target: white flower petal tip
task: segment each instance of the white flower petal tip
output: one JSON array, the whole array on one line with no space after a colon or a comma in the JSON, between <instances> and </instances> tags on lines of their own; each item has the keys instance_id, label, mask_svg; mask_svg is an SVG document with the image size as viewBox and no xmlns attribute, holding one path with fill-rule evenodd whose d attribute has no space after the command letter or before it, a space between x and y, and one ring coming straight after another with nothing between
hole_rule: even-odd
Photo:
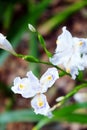
<instances>
[{"instance_id":1,"label":"white flower petal tip","mask_svg":"<svg viewBox=\"0 0 87 130\"><path fill-rule=\"evenodd\" d=\"M29 31L36 32L36 29L32 26L34 25L28 24L28 28L31 30Z\"/></svg>"},{"instance_id":2,"label":"white flower petal tip","mask_svg":"<svg viewBox=\"0 0 87 130\"><path fill-rule=\"evenodd\" d=\"M43 94L39 94L37 95L33 98L31 102L31 106L33 107L35 113L37 114L41 114L46 116L50 116L51 114L50 112L49 114L49 109L50 107L48 103L45 95Z\"/></svg>"},{"instance_id":3,"label":"white flower petal tip","mask_svg":"<svg viewBox=\"0 0 87 130\"><path fill-rule=\"evenodd\" d=\"M0 48L10 52L11 53L15 55L16 55L16 53L10 43L3 34L0 33Z\"/></svg>"},{"instance_id":4,"label":"white flower petal tip","mask_svg":"<svg viewBox=\"0 0 87 130\"><path fill-rule=\"evenodd\" d=\"M36 91L35 90L32 86L29 80L27 79L29 78L23 78L21 79L20 77L16 77L14 80L14 86L12 86L11 90L15 93L20 94L23 96L21 97L28 98L32 97L36 95Z\"/></svg>"},{"instance_id":5,"label":"white flower petal tip","mask_svg":"<svg viewBox=\"0 0 87 130\"><path fill-rule=\"evenodd\" d=\"M65 25L62 29L64 32L66 30L66 26Z\"/></svg>"},{"instance_id":6,"label":"white flower petal tip","mask_svg":"<svg viewBox=\"0 0 87 130\"><path fill-rule=\"evenodd\" d=\"M57 69L53 67L54 68L49 68L42 76L40 79L40 82L42 90L41 93L42 93L46 92L48 88L52 87L52 86L59 77Z\"/></svg>"},{"instance_id":7,"label":"white flower petal tip","mask_svg":"<svg viewBox=\"0 0 87 130\"><path fill-rule=\"evenodd\" d=\"M80 103L85 102L87 102L87 93L83 92L85 93L79 93L81 92L77 93L72 97L76 100L76 101Z\"/></svg>"},{"instance_id":8,"label":"white flower petal tip","mask_svg":"<svg viewBox=\"0 0 87 130\"><path fill-rule=\"evenodd\" d=\"M50 111L48 111L46 116L49 118L52 118L53 116L52 112Z\"/></svg>"},{"instance_id":9,"label":"white flower petal tip","mask_svg":"<svg viewBox=\"0 0 87 130\"><path fill-rule=\"evenodd\" d=\"M58 97L56 100L56 102L60 102L60 101L64 100L64 96L60 96L62 97Z\"/></svg>"}]
</instances>

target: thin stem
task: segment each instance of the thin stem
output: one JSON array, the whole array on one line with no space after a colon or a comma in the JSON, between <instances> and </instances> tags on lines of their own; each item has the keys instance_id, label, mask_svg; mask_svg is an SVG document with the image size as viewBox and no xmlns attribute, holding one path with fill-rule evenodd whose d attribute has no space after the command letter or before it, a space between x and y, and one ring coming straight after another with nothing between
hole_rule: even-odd
<instances>
[{"instance_id":1,"label":"thin stem","mask_svg":"<svg viewBox=\"0 0 87 130\"><path fill-rule=\"evenodd\" d=\"M58 69L66 74L70 76L71 75L59 67L55 65L54 65L50 62L39 61L38 63L40 63L50 65Z\"/></svg>"},{"instance_id":2,"label":"thin stem","mask_svg":"<svg viewBox=\"0 0 87 130\"><path fill-rule=\"evenodd\" d=\"M85 84L82 84L76 87L63 98L63 100L62 100L58 103L53 106L50 110L51 111L52 111L59 107L63 105L67 99L68 99L76 93L81 89L85 87L87 87L87 83L83 83Z\"/></svg>"},{"instance_id":3,"label":"thin stem","mask_svg":"<svg viewBox=\"0 0 87 130\"><path fill-rule=\"evenodd\" d=\"M30 61L30 62L35 63L39 63L49 65L54 67L63 72L63 73L68 75L71 76L70 74L65 71L61 68L57 66L52 64L51 62L47 62L39 60L36 58L32 56L25 55L19 54L14 55L25 60L29 62L29 61L29 59L27 58L32 57L33 59L33 61Z\"/></svg>"},{"instance_id":4,"label":"thin stem","mask_svg":"<svg viewBox=\"0 0 87 130\"><path fill-rule=\"evenodd\" d=\"M39 63L48 65L52 66L56 68L62 72L64 73L62 74L60 72L59 76L61 76L62 75L62 76L66 74L67 75L71 76L70 73L68 73L64 70L56 65L53 65L51 62L47 62L39 60L38 59L34 57L29 55L15 54L14 55L25 60L29 62L35 63ZM78 79L78 81L85 83L87 83L87 81ZM30 60L30 58L31 58L31 59Z\"/></svg>"}]
</instances>

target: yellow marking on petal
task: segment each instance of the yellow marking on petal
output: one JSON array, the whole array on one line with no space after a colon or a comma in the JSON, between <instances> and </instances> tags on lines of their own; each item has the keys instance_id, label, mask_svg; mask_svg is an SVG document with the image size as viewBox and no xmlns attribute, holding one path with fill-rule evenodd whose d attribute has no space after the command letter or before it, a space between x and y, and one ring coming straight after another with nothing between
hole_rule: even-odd
<instances>
[{"instance_id":1,"label":"yellow marking on petal","mask_svg":"<svg viewBox=\"0 0 87 130\"><path fill-rule=\"evenodd\" d=\"M68 73L70 73L70 68L67 68L66 71Z\"/></svg>"},{"instance_id":2,"label":"yellow marking on petal","mask_svg":"<svg viewBox=\"0 0 87 130\"><path fill-rule=\"evenodd\" d=\"M39 94L37 105L40 107L42 107L44 104L44 102L43 102L41 97L40 96Z\"/></svg>"},{"instance_id":3,"label":"yellow marking on petal","mask_svg":"<svg viewBox=\"0 0 87 130\"><path fill-rule=\"evenodd\" d=\"M84 42L79 42L80 47L83 43Z\"/></svg>"},{"instance_id":4,"label":"yellow marking on petal","mask_svg":"<svg viewBox=\"0 0 87 130\"><path fill-rule=\"evenodd\" d=\"M41 83L42 87L45 83L47 83L52 80L52 76L50 75L48 76L46 76Z\"/></svg>"},{"instance_id":5,"label":"yellow marking on petal","mask_svg":"<svg viewBox=\"0 0 87 130\"><path fill-rule=\"evenodd\" d=\"M45 104L42 102L38 102L38 106L41 107Z\"/></svg>"},{"instance_id":6,"label":"yellow marking on petal","mask_svg":"<svg viewBox=\"0 0 87 130\"><path fill-rule=\"evenodd\" d=\"M24 85L20 84L19 87L21 89L25 88L24 87Z\"/></svg>"},{"instance_id":7,"label":"yellow marking on petal","mask_svg":"<svg viewBox=\"0 0 87 130\"><path fill-rule=\"evenodd\" d=\"M59 40L56 40L56 44L59 44Z\"/></svg>"},{"instance_id":8,"label":"yellow marking on petal","mask_svg":"<svg viewBox=\"0 0 87 130\"><path fill-rule=\"evenodd\" d=\"M52 78L52 76L51 75L46 78L49 80L53 79Z\"/></svg>"}]
</instances>

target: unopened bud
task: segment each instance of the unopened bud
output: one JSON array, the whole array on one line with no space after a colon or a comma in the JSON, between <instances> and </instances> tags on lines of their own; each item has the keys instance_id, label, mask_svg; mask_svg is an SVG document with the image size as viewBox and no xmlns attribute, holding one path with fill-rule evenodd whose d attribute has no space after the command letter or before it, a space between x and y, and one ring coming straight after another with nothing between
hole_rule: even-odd
<instances>
[{"instance_id":1,"label":"unopened bud","mask_svg":"<svg viewBox=\"0 0 87 130\"><path fill-rule=\"evenodd\" d=\"M58 97L56 100L56 102L59 102L64 99L64 96L60 96L62 97Z\"/></svg>"},{"instance_id":2,"label":"unopened bud","mask_svg":"<svg viewBox=\"0 0 87 130\"><path fill-rule=\"evenodd\" d=\"M36 29L32 26L34 25L28 24L28 28L31 30L29 31L36 32Z\"/></svg>"}]
</instances>

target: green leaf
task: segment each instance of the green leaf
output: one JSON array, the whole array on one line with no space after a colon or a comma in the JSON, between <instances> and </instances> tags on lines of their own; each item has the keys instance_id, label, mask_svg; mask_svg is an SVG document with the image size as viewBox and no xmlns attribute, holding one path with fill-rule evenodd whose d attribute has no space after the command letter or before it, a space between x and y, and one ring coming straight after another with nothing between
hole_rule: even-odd
<instances>
[{"instance_id":1,"label":"green leaf","mask_svg":"<svg viewBox=\"0 0 87 130\"><path fill-rule=\"evenodd\" d=\"M44 117L46 118L44 118L40 121L38 123L35 127L34 126L32 130L40 130L40 128L41 128L45 125L51 122L51 119Z\"/></svg>"},{"instance_id":2,"label":"green leaf","mask_svg":"<svg viewBox=\"0 0 87 130\"><path fill-rule=\"evenodd\" d=\"M83 108L81 109L86 108L87 108L87 102L85 103L81 103L69 105L62 108L58 110L56 110L53 112L55 116L56 117L60 117L64 116L69 115L77 110Z\"/></svg>"},{"instance_id":3,"label":"green leaf","mask_svg":"<svg viewBox=\"0 0 87 130\"><path fill-rule=\"evenodd\" d=\"M83 109L87 108L87 101L86 103L72 104L74 105L64 106L64 107L54 111L53 114L53 118L44 118L38 122L38 123L34 128L33 130L39 130L45 125L49 123L57 121L60 122L67 122L65 121L75 123L87 124L87 114L81 114L74 112L79 109Z\"/></svg>"},{"instance_id":4,"label":"green leaf","mask_svg":"<svg viewBox=\"0 0 87 130\"><path fill-rule=\"evenodd\" d=\"M38 38L44 50L48 56L48 57L52 57L52 55L46 48L46 44L44 39L41 34L38 33Z\"/></svg>"},{"instance_id":5,"label":"green leaf","mask_svg":"<svg viewBox=\"0 0 87 130\"><path fill-rule=\"evenodd\" d=\"M8 4L7 10L6 8L5 11L3 18L4 16L3 25L5 29L9 29L12 19L13 13L13 9L14 9L12 4Z\"/></svg>"},{"instance_id":6,"label":"green leaf","mask_svg":"<svg viewBox=\"0 0 87 130\"><path fill-rule=\"evenodd\" d=\"M46 34L50 33L51 30L56 27L58 28L59 25L67 19L71 17L70 16L74 13L78 11L82 8L87 5L87 1L85 0L81 0L69 6L63 10L64 11L59 12L47 21L39 26L38 30L42 35L46 35Z\"/></svg>"},{"instance_id":7,"label":"green leaf","mask_svg":"<svg viewBox=\"0 0 87 130\"><path fill-rule=\"evenodd\" d=\"M28 109L25 110L19 110L7 112L0 114L0 123L4 123L17 122L35 122L39 121L44 117L40 115L36 115L32 110Z\"/></svg>"},{"instance_id":8,"label":"green leaf","mask_svg":"<svg viewBox=\"0 0 87 130\"><path fill-rule=\"evenodd\" d=\"M81 114L80 112L79 114L77 110L81 109L85 109L86 108L87 110L87 102L85 103L75 104L65 107L61 108L60 110L56 110L54 113L55 116L54 117L55 120L62 121L75 122L76 123L87 124L87 114L86 113L82 114L84 113Z\"/></svg>"},{"instance_id":9,"label":"green leaf","mask_svg":"<svg viewBox=\"0 0 87 130\"><path fill-rule=\"evenodd\" d=\"M67 120L69 122L78 123L83 124L87 124L87 114L71 114L68 116L66 116L65 120Z\"/></svg>"},{"instance_id":10,"label":"green leaf","mask_svg":"<svg viewBox=\"0 0 87 130\"><path fill-rule=\"evenodd\" d=\"M33 9L32 7L32 11L28 12L28 11L18 19L14 21L14 23L9 29L8 35L7 38L12 44L14 47L18 47L16 46L18 45L21 38L28 29L27 28L28 23L31 23L36 24L36 23L38 19L41 15L43 12L47 7L51 1L52 0L42 0L37 6L35 5ZM0 56L0 65L3 65L3 63L6 59L8 57L8 53L6 51L2 51L2 54ZM1 13L2 14L3 10L5 13L5 6L4 3L3 3L4 6L0 6L0 11L1 9L0 15ZM3 4L1 2L0 1L1 5ZM2 15L0 16L0 17L1 19ZM4 7L4 9L2 8Z\"/></svg>"}]
</instances>

